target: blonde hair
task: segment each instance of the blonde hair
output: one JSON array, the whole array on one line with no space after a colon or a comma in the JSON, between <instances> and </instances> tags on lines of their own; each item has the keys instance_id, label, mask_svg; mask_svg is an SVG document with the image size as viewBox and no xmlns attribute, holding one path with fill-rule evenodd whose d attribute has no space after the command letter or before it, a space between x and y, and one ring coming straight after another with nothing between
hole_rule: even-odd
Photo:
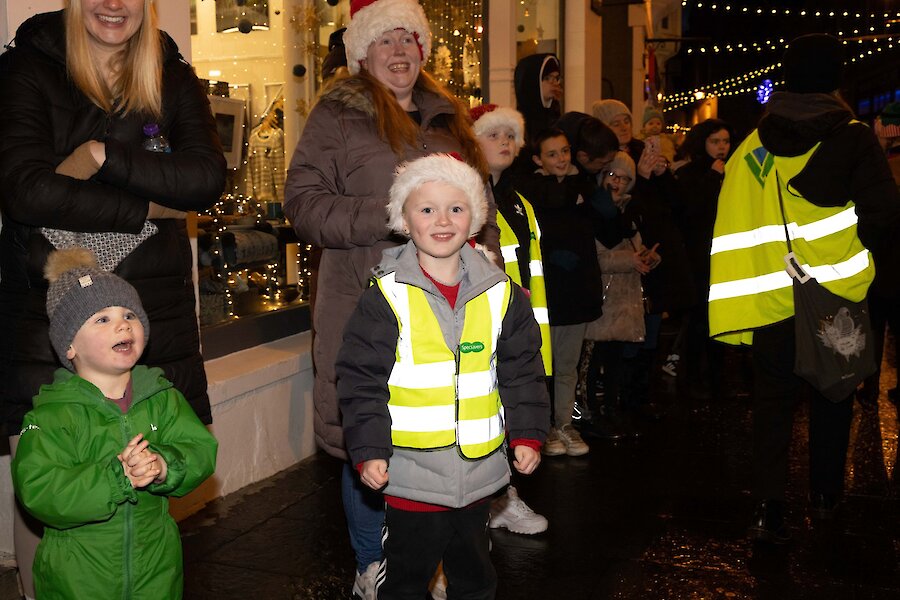
<instances>
[{"instance_id":1,"label":"blonde hair","mask_svg":"<svg viewBox=\"0 0 900 600\"><path fill-rule=\"evenodd\" d=\"M104 65L98 65L91 51L89 33L85 27L81 0L67 0L65 13L66 47L66 62L69 76L81 92L85 94L93 103L107 112L117 111L124 115L133 112L143 112L155 118L162 117L162 48L154 0L144 0L143 22L132 38L127 41L126 46L114 59L111 68L115 71L111 88L103 74Z\"/></svg>"},{"instance_id":2,"label":"blonde hair","mask_svg":"<svg viewBox=\"0 0 900 600\"><path fill-rule=\"evenodd\" d=\"M402 156L405 146L416 147L418 142L418 127L399 104L393 93L364 68L356 76L362 83L372 101L377 131L382 139L388 143L394 153ZM486 181L489 171L486 161L471 126L467 111L460 102L426 72L421 71L415 84L415 89L430 92L450 103L454 110L454 115L448 119L447 126L452 136L460 142L462 156Z\"/></svg>"}]
</instances>

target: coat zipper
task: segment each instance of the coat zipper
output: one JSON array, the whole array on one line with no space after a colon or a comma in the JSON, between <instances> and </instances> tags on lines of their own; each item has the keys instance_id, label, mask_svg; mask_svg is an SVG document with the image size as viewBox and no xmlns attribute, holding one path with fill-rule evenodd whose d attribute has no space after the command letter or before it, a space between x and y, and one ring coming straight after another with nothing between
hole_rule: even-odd
<instances>
[{"instance_id":1,"label":"coat zipper","mask_svg":"<svg viewBox=\"0 0 900 600\"><path fill-rule=\"evenodd\" d=\"M128 600L132 595L132 549L133 527L133 506L131 502L127 501L122 505L125 512L123 542L123 600ZM128 418L127 414L120 417L120 422L123 435L123 449L130 439Z\"/></svg>"}]
</instances>

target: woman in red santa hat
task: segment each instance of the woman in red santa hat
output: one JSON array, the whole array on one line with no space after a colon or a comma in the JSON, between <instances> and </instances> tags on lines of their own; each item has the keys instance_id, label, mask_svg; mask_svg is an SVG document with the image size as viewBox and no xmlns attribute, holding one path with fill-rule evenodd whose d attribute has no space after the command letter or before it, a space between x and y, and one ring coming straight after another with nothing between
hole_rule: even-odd
<instances>
[{"instance_id":1,"label":"woman in red santa hat","mask_svg":"<svg viewBox=\"0 0 900 600\"><path fill-rule=\"evenodd\" d=\"M337 400L334 364L343 331L384 249L401 242L386 226L386 207L396 165L435 152L456 152L486 177L487 168L461 103L422 69L431 53L432 35L423 8L414 0L352 0L351 20L344 35L350 77L335 82L320 98L310 114L287 175L284 211L302 241L323 248L317 283L317 295L313 317L315 381L315 429L317 444L330 454L347 461ZM353 591L358 598L375 598L375 578L381 557L381 527L384 516L382 496L365 488L349 462L343 470L342 494L358 571ZM499 257L499 231L496 226L496 210L492 202L487 223L478 240Z\"/></svg>"}]
</instances>

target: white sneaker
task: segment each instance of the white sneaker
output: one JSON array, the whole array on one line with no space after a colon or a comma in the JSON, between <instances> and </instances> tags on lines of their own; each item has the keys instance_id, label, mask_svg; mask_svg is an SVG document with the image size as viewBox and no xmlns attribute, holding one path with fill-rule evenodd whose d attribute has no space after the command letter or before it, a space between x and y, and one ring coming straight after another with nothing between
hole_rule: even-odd
<instances>
[{"instance_id":1,"label":"white sneaker","mask_svg":"<svg viewBox=\"0 0 900 600\"><path fill-rule=\"evenodd\" d=\"M430 585L429 590L432 600L447 600L447 580L441 567L438 571L435 575Z\"/></svg>"},{"instance_id":2,"label":"white sneaker","mask_svg":"<svg viewBox=\"0 0 900 600\"><path fill-rule=\"evenodd\" d=\"M516 490L513 486L509 486L506 493L492 502L490 512L490 528L497 528L506 527L510 532L528 535L532 535L546 531L548 527L548 520L543 516L536 513L523 501L519 497Z\"/></svg>"},{"instance_id":3,"label":"white sneaker","mask_svg":"<svg viewBox=\"0 0 900 600\"><path fill-rule=\"evenodd\" d=\"M380 563L376 562L371 562L363 573L357 573L352 590L354 600L376 600L376 577L378 573Z\"/></svg>"},{"instance_id":4,"label":"white sneaker","mask_svg":"<svg viewBox=\"0 0 900 600\"><path fill-rule=\"evenodd\" d=\"M551 427L542 449L542 453L547 456L557 456L566 454L566 447L560 439L558 429L555 427Z\"/></svg>"},{"instance_id":5,"label":"white sneaker","mask_svg":"<svg viewBox=\"0 0 900 600\"><path fill-rule=\"evenodd\" d=\"M571 424L567 424L558 429L558 433L559 439L564 446L565 452L568 456L583 456L589 452L589 446L583 440L579 432Z\"/></svg>"}]
</instances>

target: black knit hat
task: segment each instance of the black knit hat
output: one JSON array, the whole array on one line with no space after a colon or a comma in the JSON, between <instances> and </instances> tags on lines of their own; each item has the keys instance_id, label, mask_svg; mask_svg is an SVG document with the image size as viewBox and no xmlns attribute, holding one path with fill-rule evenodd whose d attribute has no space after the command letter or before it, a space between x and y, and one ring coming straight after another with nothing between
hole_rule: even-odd
<instances>
[{"instance_id":1,"label":"black knit hat","mask_svg":"<svg viewBox=\"0 0 900 600\"><path fill-rule=\"evenodd\" d=\"M782 59L782 66L785 83L785 91L797 93L830 93L840 88L841 84L844 58L843 46L838 38L825 34L809 34L798 37L791 42Z\"/></svg>"},{"instance_id":2,"label":"black knit hat","mask_svg":"<svg viewBox=\"0 0 900 600\"><path fill-rule=\"evenodd\" d=\"M99 268L95 255L89 250L82 248L70 248L52 252L48 258L44 273L50 284L48 290L46 307L50 322L49 332L51 343L61 362L67 369L74 370L74 366L66 356L67 351L79 329L94 313L112 306L121 306L132 310L144 327L145 339L149 339L149 321L135 288L118 276Z\"/></svg>"},{"instance_id":3,"label":"black knit hat","mask_svg":"<svg viewBox=\"0 0 900 600\"><path fill-rule=\"evenodd\" d=\"M347 66L347 61L345 47L343 41L343 35L347 28L341 28L330 34L328 46L328 53L323 60L322 67L322 75L323 79L327 79L335 74L335 72L338 68Z\"/></svg>"}]
</instances>

